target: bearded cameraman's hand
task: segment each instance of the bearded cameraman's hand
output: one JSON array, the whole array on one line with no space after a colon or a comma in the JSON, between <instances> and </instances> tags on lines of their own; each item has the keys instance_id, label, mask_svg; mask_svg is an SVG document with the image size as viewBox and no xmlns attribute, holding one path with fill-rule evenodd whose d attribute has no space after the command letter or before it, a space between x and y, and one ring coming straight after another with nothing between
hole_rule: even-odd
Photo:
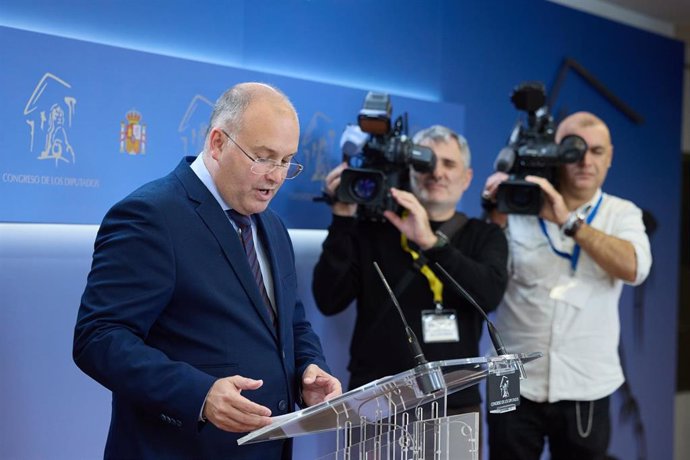
<instances>
[{"instance_id":1,"label":"bearded cameraman's hand","mask_svg":"<svg viewBox=\"0 0 690 460\"><path fill-rule=\"evenodd\" d=\"M341 181L341 176L343 171L348 168L348 164L344 162L328 173L325 179L324 186L324 193L331 197L332 202L331 207L333 214L338 216L351 217L355 215L357 210L357 204L338 202L336 196L336 191Z\"/></svg>"}]
</instances>

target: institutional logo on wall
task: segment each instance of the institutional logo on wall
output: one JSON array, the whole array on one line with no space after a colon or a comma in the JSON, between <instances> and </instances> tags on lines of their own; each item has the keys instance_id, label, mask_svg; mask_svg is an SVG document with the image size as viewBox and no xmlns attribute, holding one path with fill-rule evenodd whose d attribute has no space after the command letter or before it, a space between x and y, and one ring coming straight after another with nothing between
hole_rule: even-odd
<instances>
[{"instance_id":1,"label":"institutional logo on wall","mask_svg":"<svg viewBox=\"0 0 690 460\"><path fill-rule=\"evenodd\" d=\"M125 152L131 155L146 154L146 125L141 123L142 118L142 114L136 110L132 109L125 115L126 121L121 122L120 133L120 152L123 153Z\"/></svg>"},{"instance_id":2,"label":"institutional logo on wall","mask_svg":"<svg viewBox=\"0 0 690 460\"><path fill-rule=\"evenodd\" d=\"M197 94L191 100L178 128L178 131L183 144L184 155L196 155L203 150L207 129L214 104L207 98L201 95Z\"/></svg>"},{"instance_id":3,"label":"institutional logo on wall","mask_svg":"<svg viewBox=\"0 0 690 460\"><path fill-rule=\"evenodd\" d=\"M42 160L55 160L56 167L61 161L70 164L75 163L76 157L74 149L69 140L69 133L74 115L77 100L72 94L71 85L67 82L51 73L45 73L36 86L23 111L29 130L30 143L29 148L32 153L36 149L41 149L37 159Z\"/></svg>"},{"instance_id":4,"label":"institutional logo on wall","mask_svg":"<svg viewBox=\"0 0 690 460\"><path fill-rule=\"evenodd\" d=\"M321 112L317 112L310 119L304 131L300 145L300 151L303 155L302 161L307 171L311 171L311 180L315 182L320 182L324 180L326 176L333 166L330 160L331 153L333 149L335 137L335 131L331 126L333 122L332 118Z\"/></svg>"}]
</instances>

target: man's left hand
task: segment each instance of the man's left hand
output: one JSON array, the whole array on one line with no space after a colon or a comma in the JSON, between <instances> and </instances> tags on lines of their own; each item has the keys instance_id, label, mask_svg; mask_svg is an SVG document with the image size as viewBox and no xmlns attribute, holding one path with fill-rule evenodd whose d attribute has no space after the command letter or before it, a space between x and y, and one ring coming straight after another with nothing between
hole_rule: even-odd
<instances>
[{"instance_id":1,"label":"man's left hand","mask_svg":"<svg viewBox=\"0 0 690 460\"><path fill-rule=\"evenodd\" d=\"M540 215L543 219L553 222L560 226L562 226L567 220L569 216L569 211L562 196L553 186L548 180L539 176L529 175L524 178L528 181L539 185L543 192L544 198L544 203Z\"/></svg>"},{"instance_id":2,"label":"man's left hand","mask_svg":"<svg viewBox=\"0 0 690 460\"><path fill-rule=\"evenodd\" d=\"M340 381L323 370L315 364L310 364L304 372L302 379L302 397L305 404L311 406L329 400L342 394L342 389Z\"/></svg>"}]
</instances>

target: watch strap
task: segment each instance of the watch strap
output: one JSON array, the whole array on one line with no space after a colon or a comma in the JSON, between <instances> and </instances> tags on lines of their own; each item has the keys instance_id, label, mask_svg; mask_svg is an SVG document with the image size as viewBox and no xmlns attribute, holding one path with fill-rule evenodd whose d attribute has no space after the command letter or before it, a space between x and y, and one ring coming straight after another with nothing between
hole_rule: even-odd
<instances>
[{"instance_id":1,"label":"watch strap","mask_svg":"<svg viewBox=\"0 0 690 460\"><path fill-rule=\"evenodd\" d=\"M434 248L439 248L444 247L449 245L449 239L447 235L438 229L435 233L436 237L437 235L437 240L433 246L431 247Z\"/></svg>"},{"instance_id":2,"label":"watch strap","mask_svg":"<svg viewBox=\"0 0 690 460\"><path fill-rule=\"evenodd\" d=\"M563 226L563 235L573 238L577 232L585 221L585 214L572 212L566 221Z\"/></svg>"}]
</instances>

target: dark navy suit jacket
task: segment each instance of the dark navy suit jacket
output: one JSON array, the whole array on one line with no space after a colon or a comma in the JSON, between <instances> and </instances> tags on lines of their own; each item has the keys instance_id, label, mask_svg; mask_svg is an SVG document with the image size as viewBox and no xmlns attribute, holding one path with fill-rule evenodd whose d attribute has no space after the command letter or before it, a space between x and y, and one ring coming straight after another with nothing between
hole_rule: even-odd
<instances>
[{"instance_id":1,"label":"dark navy suit jacket","mask_svg":"<svg viewBox=\"0 0 690 460\"><path fill-rule=\"evenodd\" d=\"M92 266L76 322L73 354L76 363L83 371L112 391L112 418L105 450L105 458L214 458L262 460L288 458L289 445L281 440L239 447L235 441L243 435L225 432L208 423L197 422L203 402L215 379L236 374L265 381L259 390L242 392L244 396L271 409L274 416L289 412L299 400L301 374L311 362L327 369L318 337L305 317L304 307L298 298L293 248L285 226L270 209L256 216L258 234L266 248L272 271L279 327L275 330L270 322L238 236L220 205L190 168L191 158L185 158L170 175L145 185L114 206L105 216L96 239Z\"/></svg>"}]
</instances>

